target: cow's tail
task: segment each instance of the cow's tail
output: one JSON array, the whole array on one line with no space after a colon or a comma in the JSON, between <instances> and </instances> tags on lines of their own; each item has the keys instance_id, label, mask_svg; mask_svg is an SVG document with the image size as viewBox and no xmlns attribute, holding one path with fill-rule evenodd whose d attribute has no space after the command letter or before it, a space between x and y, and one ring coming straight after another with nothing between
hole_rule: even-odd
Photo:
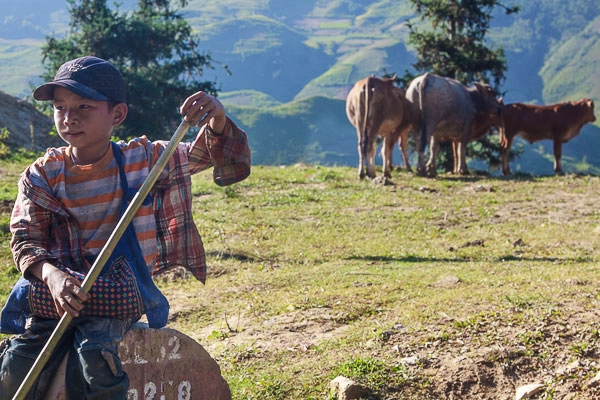
<instances>
[{"instance_id":1,"label":"cow's tail","mask_svg":"<svg viewBox=\"0 0 600 400\"><path fill-rule=\"evenodd\" d=\"M368 147L368 131L367 133L370 107L370 97L371 77L368 77L365 84L364 93L364 109L362 125L361 130L361 149L363 156L367 157Z\"/></svg>"},{"instance_id":2,"label":"cow's tail","mask_svg":"<svg viewBox=\"0 0 600 400\"><path fill-rule=\"evenodd\" d=\"M424 114L423 110L423 99L426 87L429 80L429 75L427 72L417 86L418 99L419 103L419 111L418 115L420 128L419 126L419 147L418 151L422 153L424 152L427 145L427 139Z\"/></svg>"}]
</instances>

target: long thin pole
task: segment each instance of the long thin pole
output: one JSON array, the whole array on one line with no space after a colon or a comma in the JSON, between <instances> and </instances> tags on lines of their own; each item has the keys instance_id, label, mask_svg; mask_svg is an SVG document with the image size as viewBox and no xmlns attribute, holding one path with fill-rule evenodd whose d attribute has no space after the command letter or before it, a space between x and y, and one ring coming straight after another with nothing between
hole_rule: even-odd
<instances>
[{"instance_id":1,"label":"long thin pole","mask_svg":"<svg viewBox=\"0 0 600 400\"><path fill-rule=\"evenodd\" d=\"M132 200L117 224L114 231L101 251L92 266L82 284L82 289L85 293L89 292L112 253L117 244L166 165L179 143L190 128L190 123L182 121L168 144L151 170L137 193ZM73 318L70 314L64 313L58 324L13 398L13 400L23 400L28 393L58 344Z\"/></svg>"}]
</instances>

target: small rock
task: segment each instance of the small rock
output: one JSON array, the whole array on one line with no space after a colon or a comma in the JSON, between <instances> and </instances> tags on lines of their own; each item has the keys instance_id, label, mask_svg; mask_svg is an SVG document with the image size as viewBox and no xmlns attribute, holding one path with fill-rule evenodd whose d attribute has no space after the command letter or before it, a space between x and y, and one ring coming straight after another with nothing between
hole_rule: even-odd
<instances>
[{"instance_id":1,"label":"small rock","mask_svg":"<svg viewBox=\"0 0 600 400\"><path fill-rule=\"evenodd\" d=\"M350 379L343 376L339 376L332 380L329 385L330 389L330 393L338 400L354 400L359 399L368 395L369 391L365 388L356 382Z\"/></svg>"},{"instance_id":2,"label":"small rock","mask_svg":"<svg viewBox=\"0 0 600 400\"><path fill-rule=\"evenodd\" d=\"M373 178L371 182L372 185L376 185L387 186L393 185L393 184L387 177L383 176L378 176L374 178Z\"/></svg>"},{"instance_id":3,"label":"small rock","mask_svg":"<svg viewBox=\"0 0 600 400\"><path fill-rule=\"evenodd\" d=\"M477 185L473 188L475 192L495 192L495 189L491 186L481 185Z\"/></svg>"},{"instance_id":4,"label":"small rock","mask_svg":"<svg viewBox=\"0 0 600 400\"><path fill-rule=\"evenodd\" d=\"M405 357L400 360L401 363L406 366L416 366L419 362L420 361L418 357L414 356L410 356L412 357Z\"/></svg>"},{"instance_id":5,"label":"small rock","mask_svg":"<svg viewBox=\"0 0 600 400\"><path fill-rule=\"evenodd\" d=\"M589 383L588 382L587 387L592 388L596 387L600 385L600 372L598 372L595 377L591 379Z\"/></svg>"},{"instance_id":6,"label":"small rock","mask_svg":"<svg viewBox=\"0 0 600 400\"><path fill-rule=\"evenodd\" d=\"M525 244L522 238L520 238L518 239L512 243L513 248L514 247L518 247L525 246Z\"/></svg>"},{"instance_id":7,"label":"small rock","mask_svg":"<svg viewBox=\"0 0 600 400\"><path fill-rule=\"evenodd\" d=\"M560 375L570 374L580 367L580 364L578 360L576 360L564 367L562 367L557 370L557 374Z\"/></svg>"},{"instance_id":8,"label":"small rock","mask_svg":"<svg viewBox=\"0 0 600 400\"><path fill-rule=\"evenodd\" d=\"M485 241L482 239L478 239L476 240L475 240L467 242L461 246L461 248L468 247L485 247Z\"/></svg>"},{"instance_id":9,"label":"small rock","mask_svg":"<svg viewBox=\"0 0 600 400\"><path fill-rule=\"evenodd\" d=\"M540 391L544 388L544 385L540 383L532 383L534 384L530 384L519 387L516 391L516 393L515 400L527 399L534 395Z\"/></svg>"},{"instance_id":10,"label":"small rock","mask_svg":"<svg viewBox=\"0 0 600 400\"><path fill-rule=\"evenodd\" d=\"M443 277L436 282L435 285L436 287L449 288L453 287L459 284L461 281L458 277L454 276L445 276L447 277Z\"/></svg>"}]
</instances>

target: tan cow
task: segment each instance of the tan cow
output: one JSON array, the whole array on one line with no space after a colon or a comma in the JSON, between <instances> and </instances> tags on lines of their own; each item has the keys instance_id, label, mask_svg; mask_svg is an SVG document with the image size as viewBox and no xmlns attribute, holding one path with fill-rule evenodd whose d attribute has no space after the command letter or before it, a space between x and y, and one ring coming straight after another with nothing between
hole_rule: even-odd
<instances>
[{"instance_id":1,"label":"tan cow","mask_svg":"<svg viewBox=\"0 0 600 400\"><path fill-rule=\"evenodd\" d=\"M520 103L506 104L502 112L502 126L500 130L500 139L502 150L502 170L504 175L508 175L510 171L509 162L509 152L516 135L520 136L531 143L547 139L553 140L554 161L554 170L558 175L563 173L561 164L562 150L562 145L578 135L584 124L596 121L594 113L594 101L586 98L576 102L567 102L544 106L539 106Z\"/></svg>"},{"instance_id":2,"label":"tan cow","mask_svg":"<svg viewBox=\"0 0 600 400\"><path fill-rule=\"evenodd\" d=\"M365 163L366 165L366 175L370 178L376 178L374 159L376 150L377 137L383 137L383 142L381 153L383 160L383 175L390 178L392 167L392 155L394 147L397 141L402 154L407 170L412 170L407 156L408 136L411 125L404 90L393 85L395 77L382 79L375 77L368 77L356 82L346 98L346 111L348 119L356 129L358 140L358 149L359 161L358 174L361 180L365 177Z\"/></svg>"}]
</instances>

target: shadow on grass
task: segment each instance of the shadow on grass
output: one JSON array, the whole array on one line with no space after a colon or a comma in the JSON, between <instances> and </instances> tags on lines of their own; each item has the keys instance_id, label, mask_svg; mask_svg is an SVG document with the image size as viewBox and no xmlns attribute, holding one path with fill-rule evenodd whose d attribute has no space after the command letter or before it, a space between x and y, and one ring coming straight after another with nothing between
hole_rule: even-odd
<instances>
[{"instance_id":1,"label":"shadow on grass","mask_svg":"<svg viewBox=\"0 0 600 400\"><path fill-rule=\"evenodd\" d=\"M561 175L551 174L535 174L518 171L514 172L507 176L492 174L480 171L473 171L471 174L462 176L449 173L440 173L434 178L429 179L458 181L463 182L470 183L482 181L530 181L532 182L544 178L548 178L564 176L570 176L579 178L584 177L596 177L600 175L589 172L572 172Z\"/></svg>"},{"instance_id":2,"label":"shadow on grass","mask_svg":"<svg viewBox=\"0 0 600 400\"><path fill-rule=\"evenodd\" d=\"M360 260L365 261L409 263L424 263L447 262L469 262L487 260L487 258L467 257L424 257L414 256L399 257L379 256L353 256L344 258L344 260ZM515 261L522 262L538 262L587 263L596 262L596 260L592 258L586 258L582 257L574 258L544 257L522 257L511 255L507 255L496 258L495 262L511 262Z\"/></svg>"},{"instance_id":3,"label":"shadow on grass","mask_svg":"<svg viewBox=\"0 0 600 400\"><path fill-rule=\"evenodd\" d=\"M206 256L209 256L225 260L235 260L241 262L245 262L249 263L257 261L257 259L247 254L241 253L235 253L224 251L213 251L211 252L207 252Z\"/></svg>"}]
</instances>

